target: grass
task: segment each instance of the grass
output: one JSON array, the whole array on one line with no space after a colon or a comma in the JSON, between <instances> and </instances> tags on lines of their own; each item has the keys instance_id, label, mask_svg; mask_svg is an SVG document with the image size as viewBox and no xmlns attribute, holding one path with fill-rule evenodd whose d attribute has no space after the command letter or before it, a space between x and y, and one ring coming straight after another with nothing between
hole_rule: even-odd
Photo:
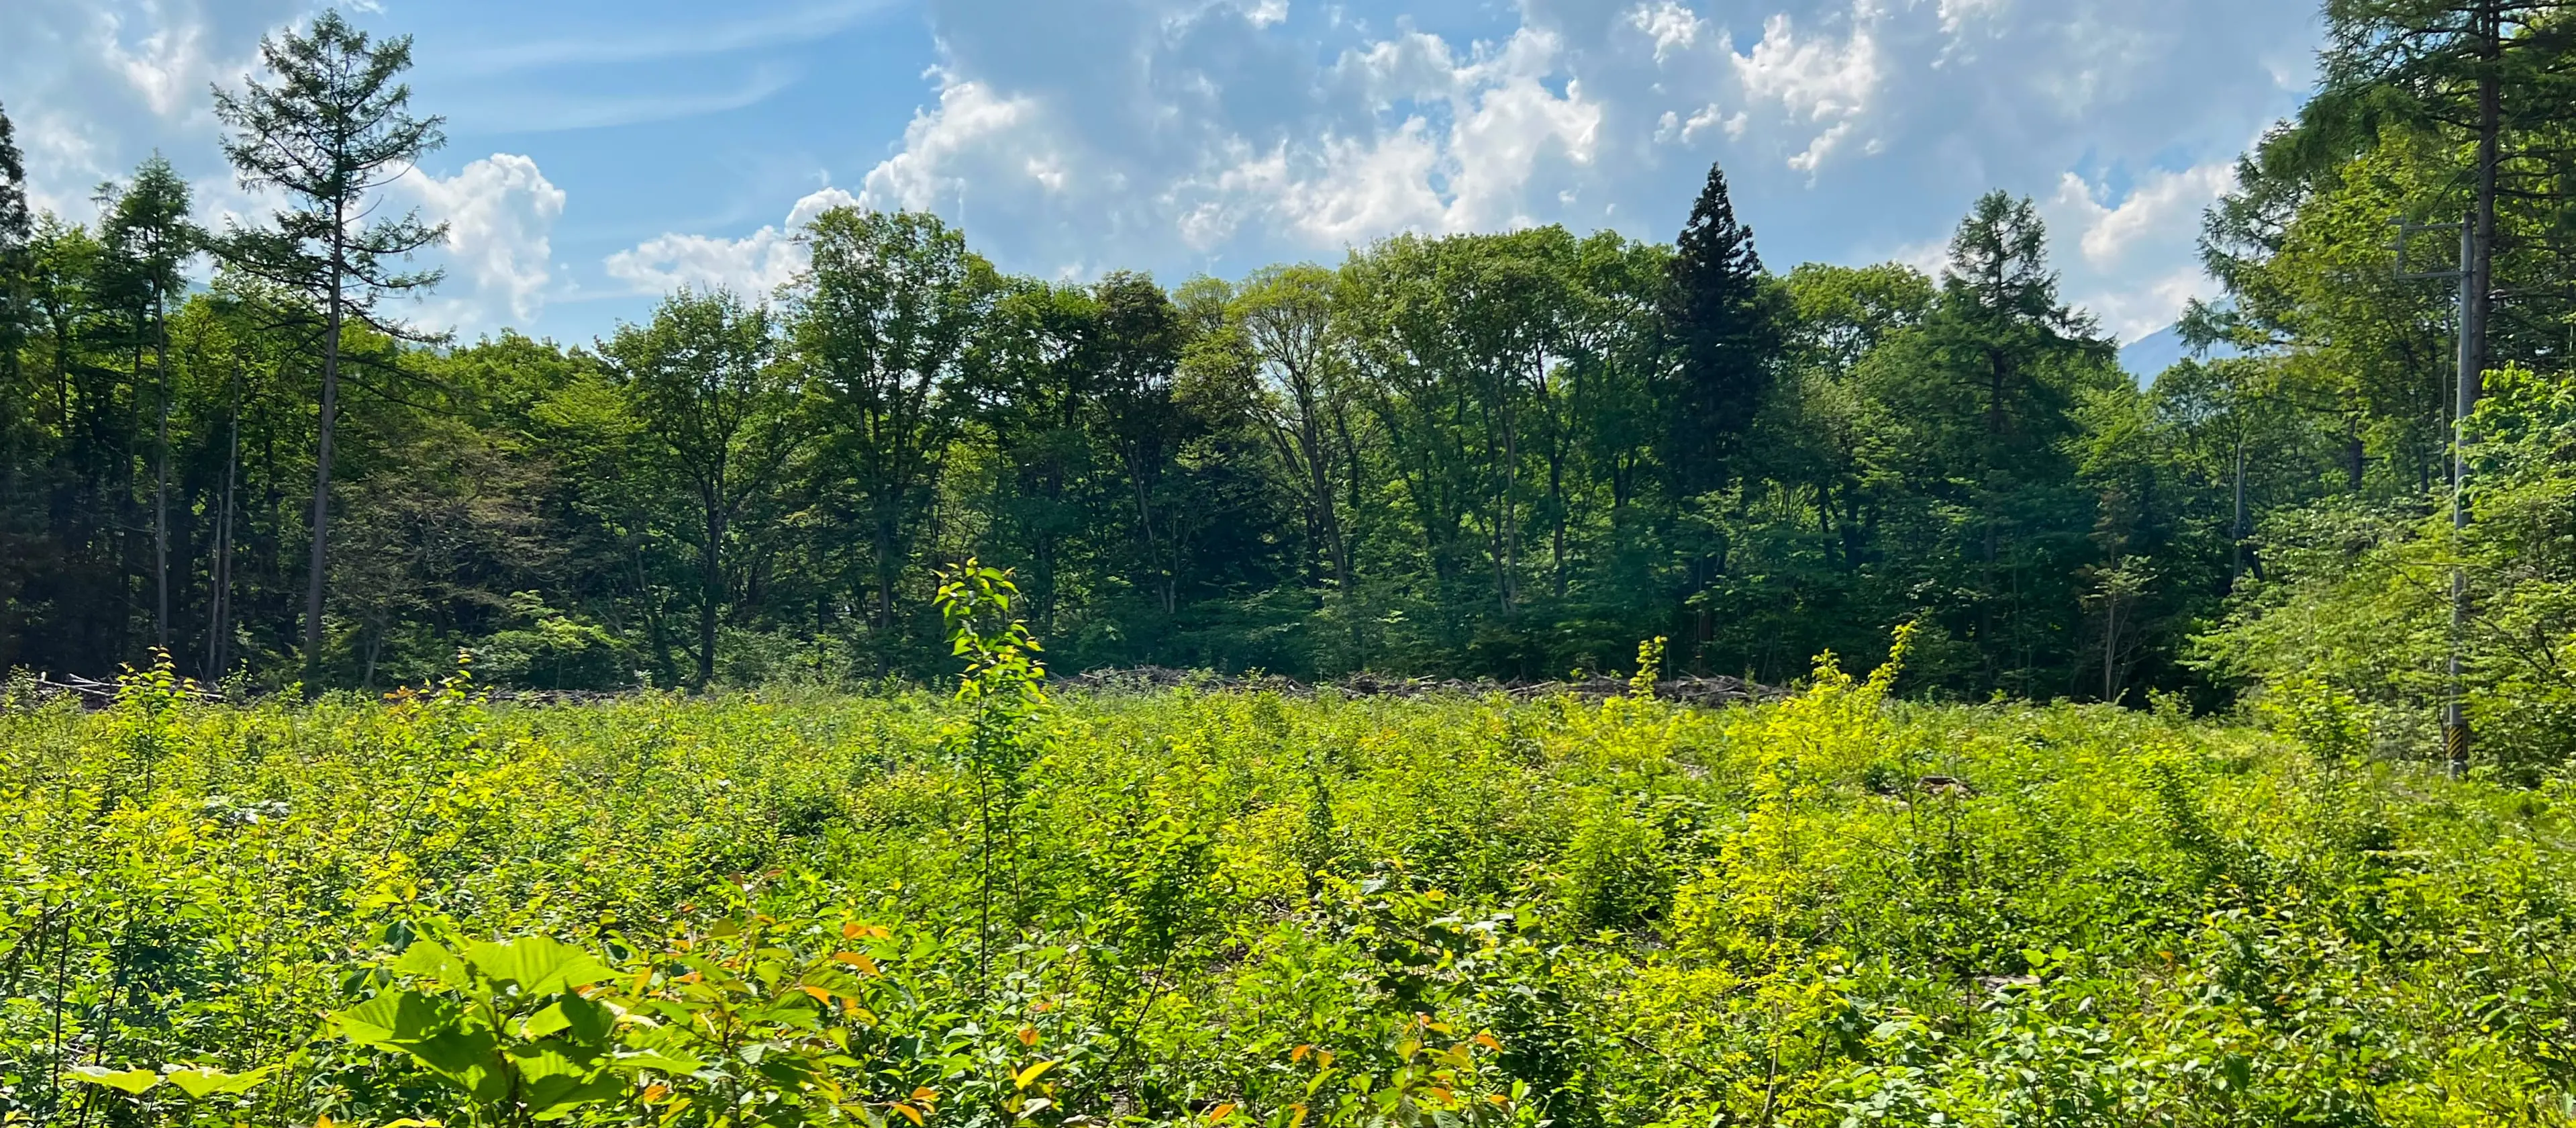
<instances>
[{"instance_id":1,"label":"grass","mask_svg":"<svg viewBox=\"0 0 2576 1128\"><path fill-rule=\"evenodd\" d=\"M1915 706L1831 673L1782 704L1703 711L1638 700L1341 699L1182 691L1069 696L1005 720L1026 756L996 774L969 712L943 695L643 697L592 706L501 707L462 691L235 707L188 704L147 675L108 712L23 703L1 711L0 1122L36 1124L666 1124L1761 1124L2568 1124L2576 1077L2566 792L2510 790L2345 758L2325 699L2272 730L2100 707ZM474 1062L442 1059L424 1030L480 1039ZM182 1066L237 1084L197 1096L165 1073Z\"/></svg>"}]
</instances>

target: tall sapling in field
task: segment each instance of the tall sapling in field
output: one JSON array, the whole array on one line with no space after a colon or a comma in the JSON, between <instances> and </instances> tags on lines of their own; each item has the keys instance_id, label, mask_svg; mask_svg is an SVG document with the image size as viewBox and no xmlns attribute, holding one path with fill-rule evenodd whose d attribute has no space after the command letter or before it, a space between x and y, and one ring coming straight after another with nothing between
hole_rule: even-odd
<instances>
[{"instance_id":1,"label":"tall sapling in field","mask_svg":"<svg viewBox=\"0 0 2576 1128\"><path fill-rule=\"evenodd\" d=\"M967 659L955 697L967 709L967 718L950 728L944 737L950 752L967 765L975 779L980 837L978 880L979 977L989 983L992 914L997 856L1007 868L1015 913L1018 905L1018 849L1010 815L1021 795L1020 773L1047 750L1049 702L1043 688L1045 669L1037 656L1041 648L1024 621L1010 616L1019 593L1009 573L972 559L940 573L936 599L954 655Z\"/></svg>"}]
</instances>

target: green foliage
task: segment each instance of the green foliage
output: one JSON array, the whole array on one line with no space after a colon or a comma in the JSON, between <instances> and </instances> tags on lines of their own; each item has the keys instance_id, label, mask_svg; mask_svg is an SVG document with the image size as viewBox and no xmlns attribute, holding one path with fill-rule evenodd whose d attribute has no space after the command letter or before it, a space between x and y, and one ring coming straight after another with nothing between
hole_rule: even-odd
<instances>
[{"instance_id":1,"label":"green foliage","mask_svg":"<svg viewBox=\"0 0 2576 1128\"><path fill-rule=\"evenodd\" d=\"M2576 520L2567 503L2576 480L2566 469L2570 435L2576 435L2576 396L2567 381L2512 367L2496 374L2472 424L2478 434L2470 526L2455 533L2450 514L2330 501L2274 517L2261 531L2260 543L2272 561L2269 582L2246 585L2223 624L2200 639L2200 661L2223 676L2255 682L2294 711L2323 694L2343 701L2366 737L2339 740L2351 751L2388 749L2421 755L2438 744L2425 729L2448 687L2443 672L2455 639L2463 661L2469 715L2489 769L2526 783L2563 768L2576 744L2576 684L2568 676L2569 638L2576 638L2576 565L2564 548ZM2452 630L2449 579L2454 567L2466 568L2473 596L2465 631Z\"/></svg>"},{"instance_id":2,"label":"green foliage","mask_svg":"<svg viewBox=\"0 0 2576 1128\"><path fill-rule=\"evenodd\" d=\"M1223 692L1047 696L1006 575L972 564L947 579L965 672L958 694L643 696L589 706L508 706L459 677L385 701L206 705L167 666L134 674L115 709L20 705L1 715L0 813L23 831L0 843L0 1120L129 1124L866 1124L1416 1125L2565 1123L2571 1039L2569 875L2560 789L2523 793L2354 755L2362 707L2328 687L2266 696L2280 732L2096 707L1938 707L1897 702L1898 661L1858 678L1828 660L1785 702L1702 712L1648 697L1310 699Z\"/></svg>"}]
</instances>

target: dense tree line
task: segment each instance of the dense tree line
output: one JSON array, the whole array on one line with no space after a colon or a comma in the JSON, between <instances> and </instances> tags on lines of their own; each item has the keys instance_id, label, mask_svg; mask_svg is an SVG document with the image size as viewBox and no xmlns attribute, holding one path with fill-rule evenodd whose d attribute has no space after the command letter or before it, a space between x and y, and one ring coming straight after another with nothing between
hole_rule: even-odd
<instances>
[{"instance_id":1,"label":"dense tree line","mask_svg":"<svg viewBox=\"0 0 2576 1128\"><path fill-rule=\"evenodd\" d=\"M777 294L682 292L595 344L433 338L386 315L385 298L437 282L401 265L439 229L370 210L383 179L440 140L400 83L408 41L374 42L331 16L267 44L267 78L217 98L240 175L289 202L265 225L201 231L181 180L156 160L101 191L94 225L26 214L16 153L0 132L0 665L101 672L164 644L190 673L379 688L444 669L468 646L488 679L573 687L913 674L944 658L926 604L932 566L971 554L1013 568L1058 663L1546 675L1619 666L1642 636L1669 635L1676 666L1783 680L1820 652L1871 653L1899 621L1921 624L1914 676L1924 689L2141 702L2149 689L2193 690L2206 702L2317 661L2325 595L2372 551L2421 544L2446 501L2452 335L2443 287L2396 278L2387 221L2465 216L2493 233L2481 358L2541 432L2572 329L2566 19L2555 2L2333 0L2321 92L2258 147L2207 222L2206 260L2228 295L2186 321L2223 358L2187 361L2143 387L2117 367L2110 338L2062 297L2031 202L1993 192L1964 216L1936 275L1895 264L1766 269L1715 168L1674 245L1558 229L1378 240L1343 259L1165 285L1131 272L1076 284L1006 275L933 215L832 210L799 232L811 266ZM2518 592L2576 570L2545 513L2476 534L2538 538L2491 547ZM2334 644L2411 671L2350 689L2413 710L2439 657L2354 635ZM2515 644L2556 656L2568 625L2542 615ZM2526 478L2558 456L2516 447Z\"/></svg>"}]
</instances>

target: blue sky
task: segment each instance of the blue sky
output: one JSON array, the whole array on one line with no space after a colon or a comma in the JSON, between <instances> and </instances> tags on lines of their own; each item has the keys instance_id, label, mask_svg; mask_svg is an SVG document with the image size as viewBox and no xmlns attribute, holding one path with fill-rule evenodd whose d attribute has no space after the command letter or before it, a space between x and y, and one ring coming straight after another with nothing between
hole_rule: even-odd
<instances>
[{"instance_id":1,"label":"blue sky","mask_svg":"<svg viewBox=\"0 0 2576 1128\"><path fill-rule=\"evenodd\" d=\"M1996 186L2039 201L2068 293L2128 340L2168 323L2187 297L2210 292L2192 254L2200 209L2229 185L2234 158L2311 85L2318 24L2308 0L1153 0L518 0L379 0L345 7L362 26L417 37L416 105L447 117L450 142L392 195L451 225L446 284L415 316L472 335L505 326L586 342L682 282L762 291L794 273L793 221L840 201L938 211L1004 269L1059 278L1142 268L1171 283L1199 271L1234 277L1272 261L1336 261L1348 246L1399 231L1493 230L1549 221L1669 240L1712 160L1724 163L1767 263L1909 261L1929 266L1972 198ZM193 179L209 211L254 213L216 151L206 84L238 81L262 34L317 10L302 0L8 0L0 5L0 103L17 123L40 204L87 219L91 188L158 150Z\"/></svg>"}]
</instances>

